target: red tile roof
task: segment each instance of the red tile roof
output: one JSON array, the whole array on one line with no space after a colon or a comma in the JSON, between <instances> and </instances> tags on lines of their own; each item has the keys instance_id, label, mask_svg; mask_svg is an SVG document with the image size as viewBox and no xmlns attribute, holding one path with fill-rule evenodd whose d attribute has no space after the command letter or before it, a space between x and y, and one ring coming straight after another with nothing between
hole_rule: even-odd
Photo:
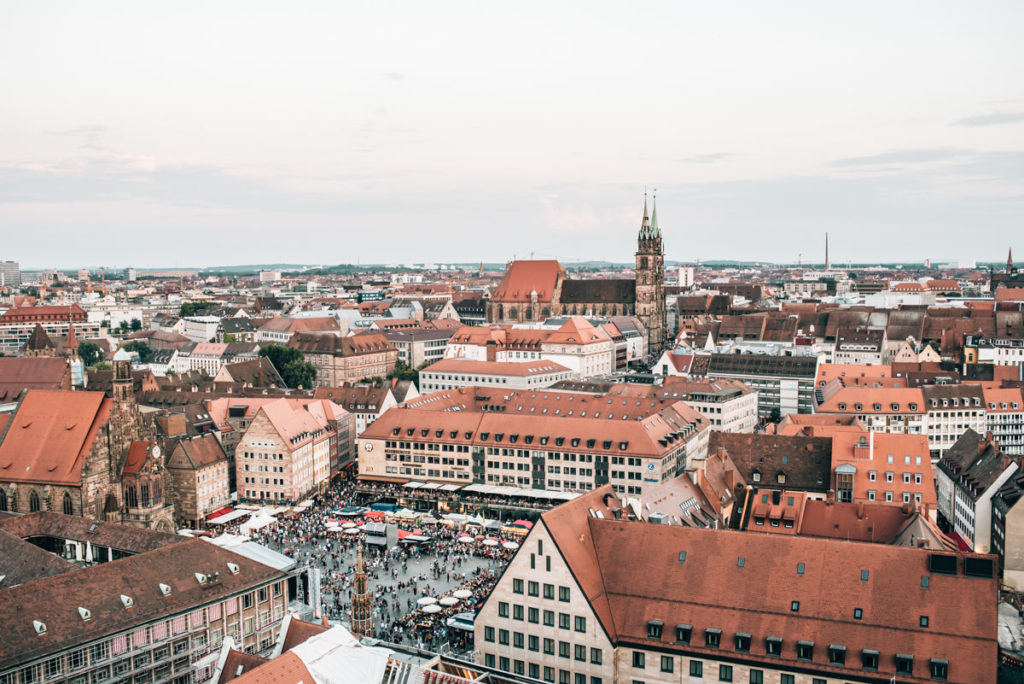
<instances>
[{"instance_id":1,"label":"red tile roof","mask_svg":"<svg viewBox=\"0 0 1024 684\"><path fill-rule=\"evenodd\" d=\"M459 373L484 375L524 377L551 373L570 372L570 369L552 361L500 362L477 361L453 359L443 359L425 368L421 372L446 373Z\"/></svg>"},{"instance_id":2,"label":"red tile roof","mask_svg":"<svg viewBox=\"0 0 1024 684\"><path fill-rule=\"evenodd\" d=\"M929 568L929 550L812 538L767 535L615 520L608 507L618 504L608 485L543 514L542 520L613 644L685 652L718 660L738 632L752 635L750 652L735 656L744 661L770 663L773 668L802 668L796 656L796 640L814 641L813 668L818 672L833 671L839 680L851 670L827 664L830 644L847 648L847 666L858 669L861 650L877 650L886 664L898 653L914 655L916 672L926 679L929 658L948 660L950 681L994 681L997 664L997 579L933 573ZM692 626L692 639L689 645L675 645L674 625ZM706 629L720 630L722 649L703 646ZM784 640L780 656L766 656L765 643L770 636ZM666 634L659 640L648 636L649 621L662 621ZM928 616L928 627L921 626L920 616ZM929 577L928 588L922 587L921 576ZM854 609L863 611L862 619L855 618Z\"/></svg>"},{"instance_id":3,"label":"red tile roof","mask_svg":"<svg viewBox=\"0 0 1024 684\"><path fill-rule=\"evenodd\" d=\"M240 676L232 680L237 684L313 684L317 681L300 658L294 652L286 652L280 656L247 671Z\"/></svg>"},{"instance_id":4,"label":"red tile roof","mask_svg":"<svg viewBox=\"0 0 1024 684\"><path fill-rule=\"evenodd\" d=\"M77 485L81 483L82 466L101 428L108 420L113 403L100 392L29 390L21 401L0 444L0 478L11 481Z\"/></svg>"},{"instance_id":5,"label":"red tile roof","mask_svg":"<svg viewBox=\"0 0 1024 684\"><path fill-rule=\"evenodd\" d=\"M491 298L494 303L531 302L531 292L536 291L538 302L550 302L554 300L554 293L560 279L565 277L565 270L557 260L543 260L529 261L523 260L513 262L507 266L506 272Z\"/></svg>"},{"instance_id":6,"label":"red tile roof","mask_svg":"<svg viewBox=\"0 0 1024 684\"><path fill-rule=\"evenodd\" d=\"M149 455L152 444L146 441L133 441L129 447L128 454L122 469L122 474L137 474L141 469L145 463Z\"/></svg>"}]
</instances>

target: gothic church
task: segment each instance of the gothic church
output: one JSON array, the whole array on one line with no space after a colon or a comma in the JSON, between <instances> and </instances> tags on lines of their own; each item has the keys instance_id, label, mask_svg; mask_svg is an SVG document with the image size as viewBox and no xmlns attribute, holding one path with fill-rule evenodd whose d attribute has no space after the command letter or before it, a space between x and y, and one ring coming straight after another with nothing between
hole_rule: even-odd
<instances>
[{"instance_id":1,"label":"gothic church","mask_svg":"<svg viewBox=\"0 0 1024 684\"><path fill-rule=\"evenodd\" d=\"M635 259L636 279L569 279L562 264L554 260L519 260L510 263L503 278L487 303L487 320L491 323L520 323L543 320L548 317L577 315L596 317L629 315L638 317L645 329L649 351L659 351L666 342L666 306L664 286L664 252L655 203L649 216L646 197Z\"/></svg>"}]
</instances>

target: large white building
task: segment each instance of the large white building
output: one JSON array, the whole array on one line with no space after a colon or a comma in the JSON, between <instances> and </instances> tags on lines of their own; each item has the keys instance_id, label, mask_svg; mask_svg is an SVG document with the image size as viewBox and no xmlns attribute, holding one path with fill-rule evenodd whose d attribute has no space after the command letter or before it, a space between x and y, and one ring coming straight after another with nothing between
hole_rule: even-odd
<instances>
[{"instance_id":1,"label":"large white building","mask_svg":"<svg viewBox=\"0 0 1024 684\"><path fill-rule=\"evenodd\" d=\"M561 364L546 360L534 361L507 362L469 361L453 359L443 359L420 371L419 376L420 392L427 393L476 385L509 389L529 389L546 388L558 382L578 377L576 373Z\"/></svg>"}]
</instances>

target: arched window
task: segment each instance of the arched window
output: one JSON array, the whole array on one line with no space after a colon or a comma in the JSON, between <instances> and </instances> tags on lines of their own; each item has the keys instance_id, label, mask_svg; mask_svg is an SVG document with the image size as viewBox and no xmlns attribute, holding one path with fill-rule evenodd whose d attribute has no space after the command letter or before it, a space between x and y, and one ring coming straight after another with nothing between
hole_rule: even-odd
<instances>
[{"instance_id":1,"label":"arched window","mask_svg":"<svg viewBox=\"0 0 1024 684\"><path fill-rule=\"evenodd\" d=\"M124 490L125 505L129 508L138 508L138 498L137 491L134 485L128 485Z\"/></svg>"},{"instance_id":2,"label":"arched window","mask_svg":"<svg viewBox=\"0 0 1024 684\"><path fill-rule=\"evenodd\" d=\"M8 511L8 499L5 490L0 489L0 511Z\"/></svg>"},{"instance_id":3,"label":"arched window","mask_svg":"<svg viewBox=\"0 0 1024 684\"><path fill-rule=\"evenodd\" d=\"M36 491L32 490L30 494L29 501L29 506L30 512L36 512L41 510L40 501L39 497Z\"/></svg>"},{"instance_id":4,"label":"arched window","mask_svg":"<svg viewBox=\"0 0 1024 684\"><path fill-rule=\"evenodd\" d=\"M72 499L69 493L65 492L63 496L63 510L64 514L69 515L73 515L73 504Z\"/></svg>"}]
</instances>

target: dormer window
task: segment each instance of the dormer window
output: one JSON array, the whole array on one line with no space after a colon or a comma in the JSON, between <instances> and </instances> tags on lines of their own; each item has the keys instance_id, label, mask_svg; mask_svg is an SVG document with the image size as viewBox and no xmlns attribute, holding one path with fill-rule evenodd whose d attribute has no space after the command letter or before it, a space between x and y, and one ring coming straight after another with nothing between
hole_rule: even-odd
<instances>
[{"instance_id":1,"label":"dormer window","mask_svg":"<svg viewBox=\"0 0 1024 684\"><path fill-rule=\"evenodd\" d=\"M92 617L91 611L86 608L82 607L78 607L78 612L80 616L83 621L89 621Z\"/></svg>"},{"instance_id":2,"label":"dormer window","mask_svg":"<svg viewBox=\"0 0 1024 684\"><path fill-rule=\"evenodd\" d=\"M879 653L877 650L867 649L863 649L861 653L863 670L877 670L879 661Z\"/></svg>"},{"instance_id":3,"label":"dormer window","mask_svg":"<svg viewBox=\"0 0 1024 684\"><path fill-rule=\"evenodd\" d=\"M171 593L171 587L168 585L163 583L159 583L158 586L160 592L162 596L169 596Z\"/></svg>"},{"instance_id":4,"label":"dormer window","mask_svg":"<svg viewBox=\"0 0 1024 684\"><path fill-rule=\"evenodd\" d=\"M687 624L678 624L676 627L676 643L689 644L692 633L692 626Z\"/></svg>"},{"instance_id":5,"label":"dormer window","mask_svg":"<svg viewBox=\"0 0 1024 684\"><path fill-rule=\"evenodd\" d=\"M647 622L647 636L651 639L661 639L664 623L659 620L652 620Z\"/></svg>"},{"instance_id":6,"label":"dormer window","mask_svg":"<svg viewBox=\"0 0 1024 684\"><path fill-rule=\"evenodd\" d=\"M814 642L806 641L797 641L797 658L800 660L813 660L813 652Z\"/></svg>"},{"instance_id":7,"label":"dormer window","mask_svg":"<svg viewBox=\"0 0 1024 684\"><path fill-rule=\"evenodd\" d=\"M847 407L846 403L844 402L839 402L838 405L838 409L841 411L845 411Z\"/></svg>"},{"instance_id":8,"label":"dormer window","mask_svg":"<svg viewBox=\"0 0 1024 684\"><path fill-rule=\"evenodd\" d=\"M766 637L765 642L766 654L770 656L780 656L782 648L782 638L776 637Z\"/></svg>"},{"instance_id":9,"label":"dormer window","mask_svg":"<svg viewBox=\"0 0 1024 684\"><path fill-rule=\"evenodd\" d=\"M751 636L749 633L736 633L734 638L735 644L735 650L741 652L750 652Z\"/></svg>"},{"instance_id":10,"label":"dormer window","mask_svg":"<svg viewBox=\"0 0 1024 684\"><path fill-rule=\"evenodd\" d=\"M901 654L897 653L895 656L896 672L898 674L905 674L909 675L913 673L913 655Z\"/></svg>"},{"instance_id":11,"label":"dormer window","mask_svg":"<svg viewBox=\"0 0 1024 684\"><path fill-rule=\"evenodd\" d=\"M855 403L854 408L855 410L859 412L863 410L863 404L859 403Z\"/></svg>"},{"instance_id":12,"label":"dormer window","mask_svg":"<svg viewBox=\"0 0 1024 684\"><path fill-rule=\"evenodd\" d=\"M705 631L705 646L711 648L718 648L720 645L721 629L717 628L707 628Z\"/></svg>"},{"instance_id":13,"label":"dormer window","mask_svg":"<svg viewBox=\"0 0 1024 684\"><path fill-rule=\"evenodd\" d=\"M874 403L873 406L873 410L877 412L881 411L881 407L882 408L880 403Z\"/></svg>"},{"instance_id":14,"label":"dormer window","mask_svg":"<svg viewBox=\"0 0 1024 684\"><path fill-rule=\"evenodd\" d=\"M828 650L829 664L834 665L845 666L846 646L831 644Z\"/></svg>"}]
</instances>

